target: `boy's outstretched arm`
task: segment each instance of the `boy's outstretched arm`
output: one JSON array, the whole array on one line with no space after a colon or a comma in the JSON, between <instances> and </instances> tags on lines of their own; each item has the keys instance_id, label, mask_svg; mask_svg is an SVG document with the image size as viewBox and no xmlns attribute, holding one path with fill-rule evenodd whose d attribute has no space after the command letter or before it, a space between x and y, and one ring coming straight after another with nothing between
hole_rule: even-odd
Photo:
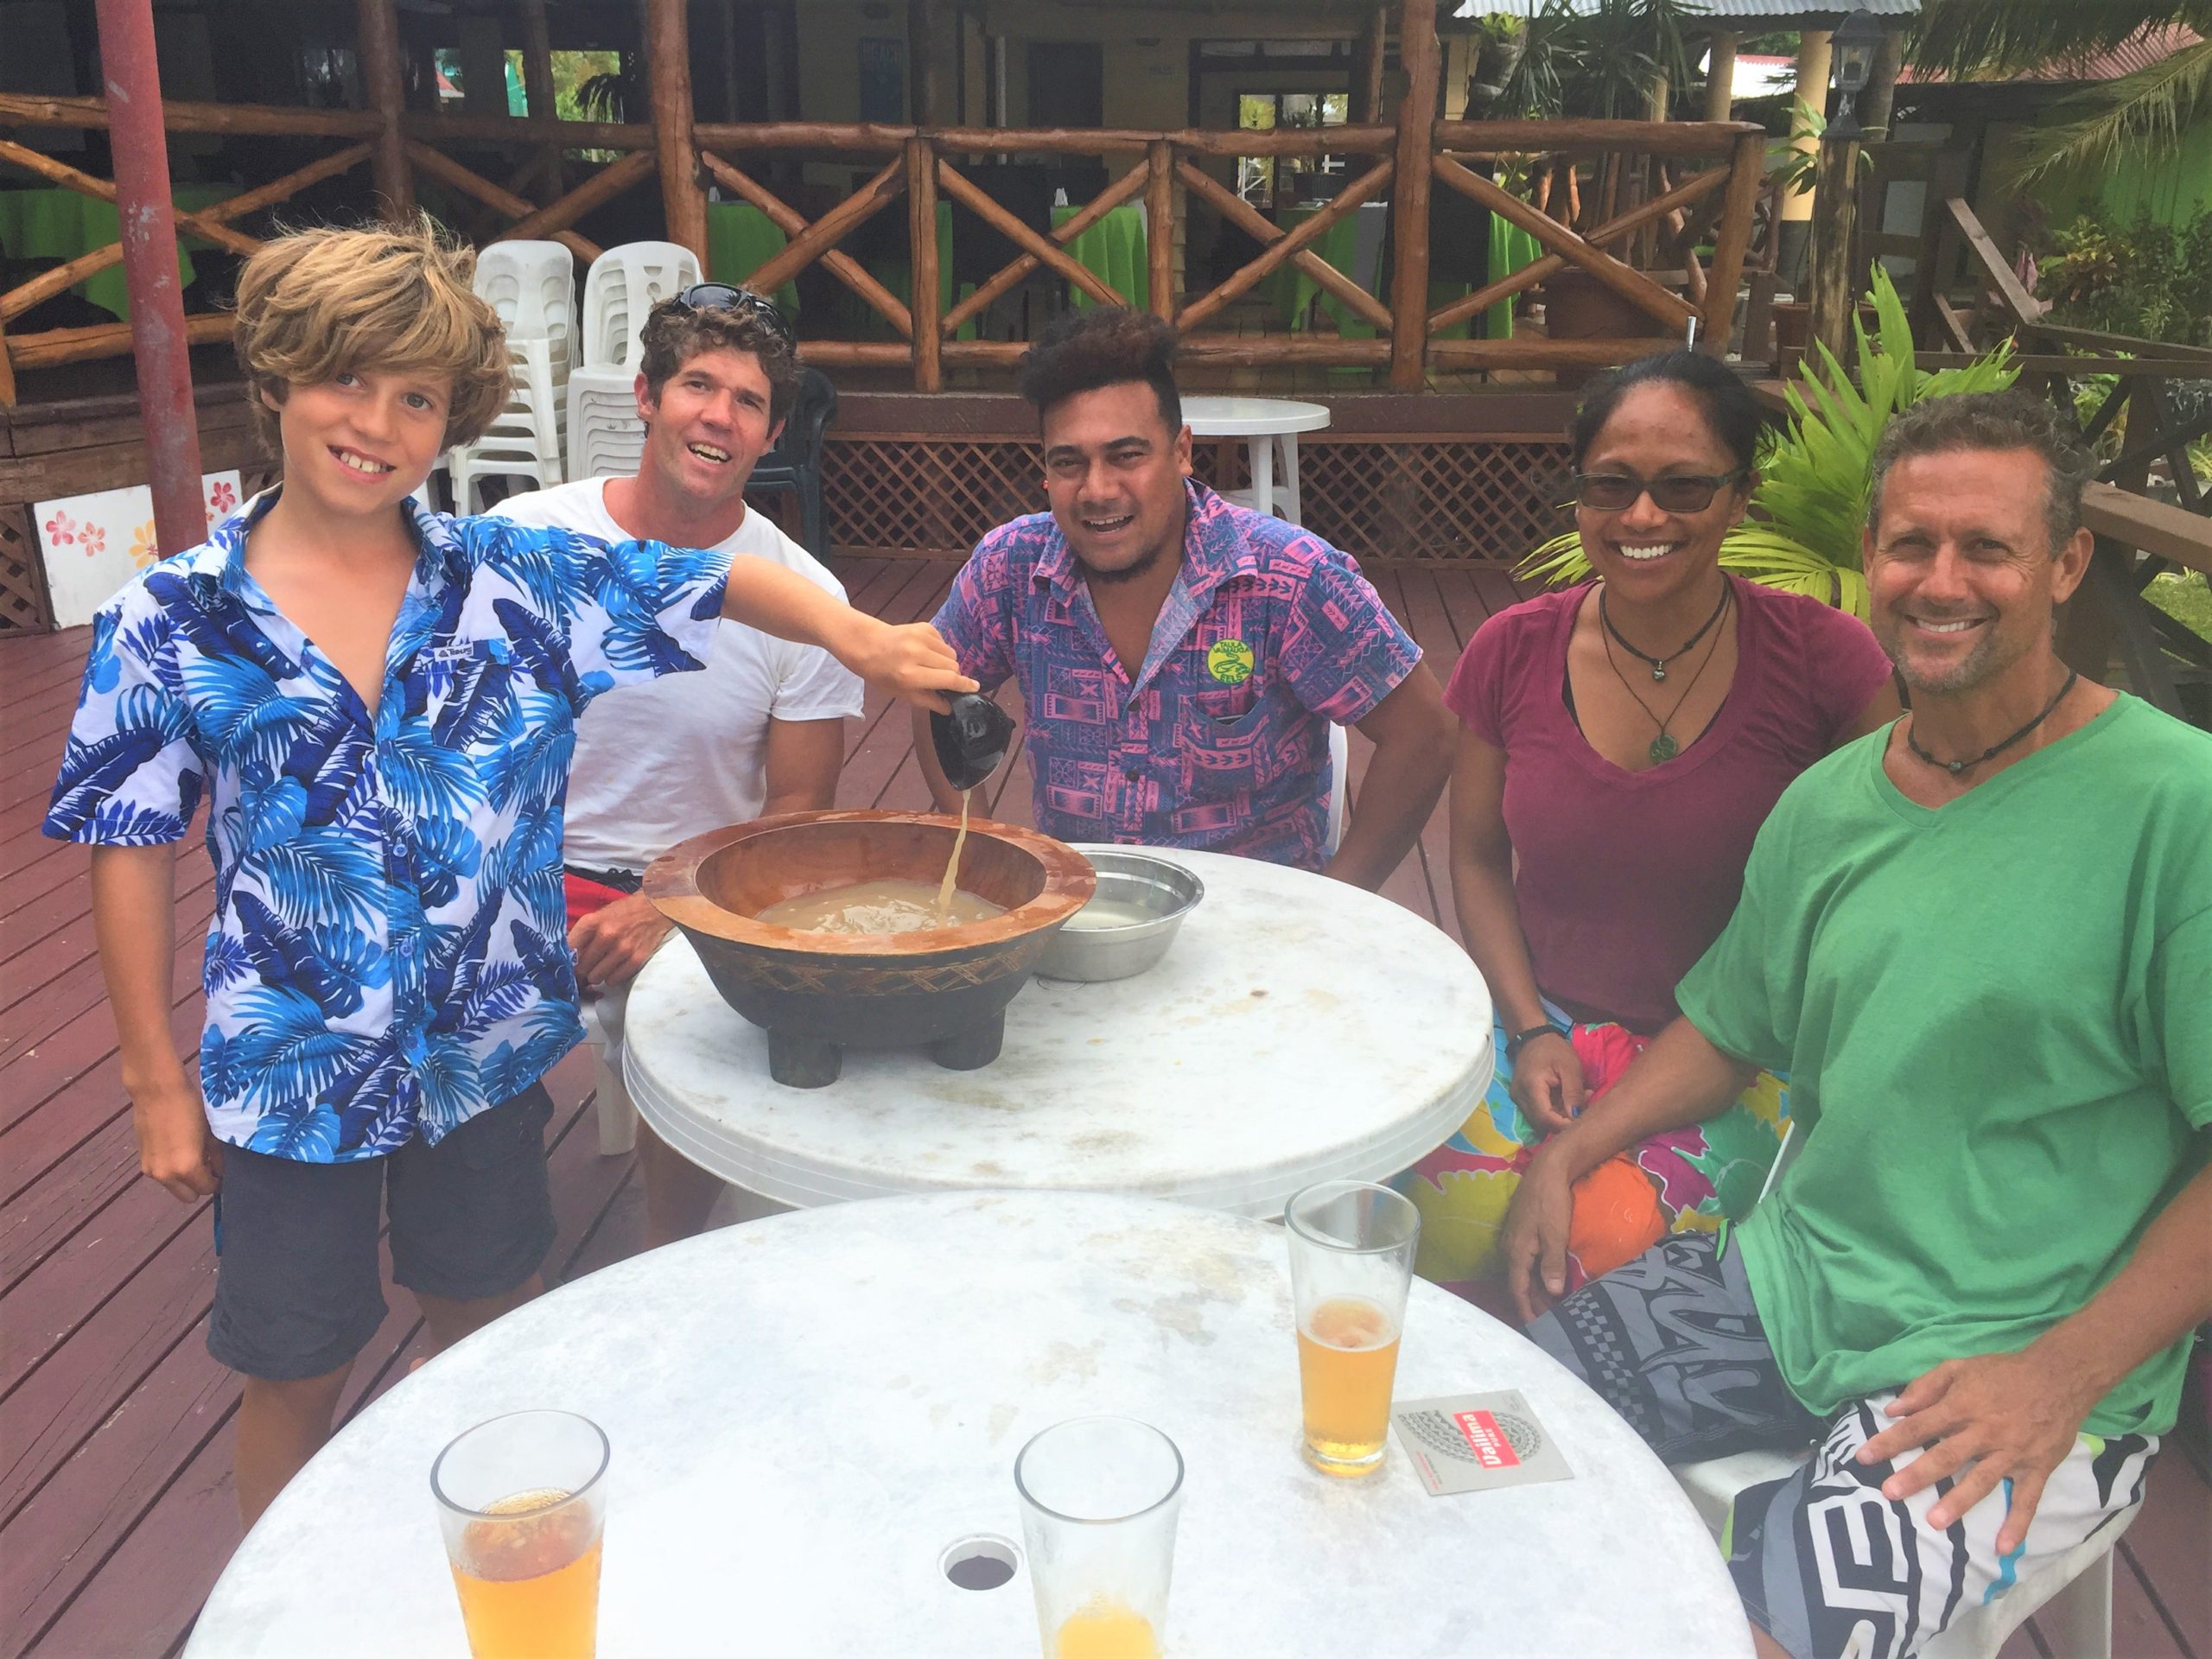
<instances>
[{"instance_id":1,"label":"boy's outstretched arm","mask_svg":"<svg viewBox=\"0 0 2212 1659\"><path fill-rule=\"evenodd\" d=\"M173 994L171 965L175 951L175 846L166 844L139 848L95 846L91 854L92 908L100 962L118 1029L123 1082L130 1098L143 1171L185 1203L212 1194L220 1183L220 1151L207 1127L200 1091L178 1054L169 1026Z\"/></svg>"},{"instance_id":2,"label":"boy's outstretched arm","mask_svg":"<svg viewBox=\"0 0 2212 1659\"><path fill-rule=\"evenodd\" d=\"M976 690L976 683L961 673L953 652L929 623L892 625L860 612L791 570L767 560L741 554L731 560L722 615L778 636L825 649L855 673L918 708L942 712L950 707L944 694Z\"/></svg>"}]
</instances>

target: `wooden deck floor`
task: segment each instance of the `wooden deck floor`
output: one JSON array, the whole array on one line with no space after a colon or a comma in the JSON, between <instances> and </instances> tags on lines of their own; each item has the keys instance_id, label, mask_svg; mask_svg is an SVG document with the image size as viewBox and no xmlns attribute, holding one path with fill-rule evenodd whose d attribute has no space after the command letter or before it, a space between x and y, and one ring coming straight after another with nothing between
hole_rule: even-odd
<instances>
[{"instance_id":1,"label":"wooden deck floor","mask_svg":"<svg viewBox=\"0 0 2212 1659\"><path fill-rule=\"evenodd\" d=\"M214 1264L205 1205L182 1206L140 1177L91 933L86 853L42 840L38 827L74 701L87 634L0 641L0 1656L162 1656L175 1650L237 1538L228 1430L238 1388L203 1348ZM2212 1659L2212 1515L2198 1445L2170 1452L2152 1483L2150 1509L2121 1546L2114 1649L2124 1659ZM635 1252L641 1238L641 1205L630 1159L600 1157L588 1098L590 1066L574 1054L550 1078L559 1109L550 1158L561 1230L548 1277L569 1279ZM1377 571L1378 585L1440 670L1510 588L1498 573L1419 568ZM838 798L846 806L926 804L901 715L874 697L852 729ZM846 560L839 567L856 604L898 621L930 616L952 574L949 563ZM197 1041L199 936L213 905L209 865L196 837L180 851L175 1035L188 1050ZM422 1349L410 1299L392 1293L392 1311L358 1366L345 1408L350 1413L388 1386ZM1385 891L1452 931L1440 813ZM1028 822L1028 779L1017 761L995 791L994 815ZM2014 1638L2005 1659L2051 1655L2031 1630ZM1365 754L1355 737L1354 790Z\"/></svg>"}]
</instances>

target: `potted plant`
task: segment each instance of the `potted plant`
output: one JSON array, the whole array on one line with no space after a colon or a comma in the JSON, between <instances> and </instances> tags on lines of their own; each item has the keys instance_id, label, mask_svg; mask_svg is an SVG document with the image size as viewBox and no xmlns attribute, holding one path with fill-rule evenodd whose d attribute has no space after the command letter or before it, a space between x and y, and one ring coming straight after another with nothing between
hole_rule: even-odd
<instances>
[{"instance_id":1,"label":"potted plant","mask_svg":"<svg viewBox=\"0 0 2212 1659\"><path fill-rule=\"evenodd\" d=\"M1503 98L1522 55L1528 39L1524 19L1497 13L1480 20L1476 33L1478 49L1469 89L1471 102L1485 112L1494 111Z\"/></svg>"},{"instance_id":2,"label":"potted plant","mask_svg":"<svg viewBox=\"0 0 2212 1659\"><path fill-rule=\"evenodd\" d=\"M1891 417L1923 399L1955 393L2002 390L2018 378L2009 340L1971 365L1926 373L1916 367L1909 319L1888 275L1878 265L1873 269L1872 303L1879 321L1872 334L1854 316L1860 378L1857 385L1831 353L1820 345L1821 372L1783 387L1792 413L1784 431L1770 433L1763 448L1749 515L1721 543L1722 566L1765 585L1810 595L1866 618L1868 595L1860 562L1871 457ZM1561 586L1588 578L1591 569L1576 533L1546 541L1524 559L1515 574Z\"/></svg>"},{"instance_id":3,"label":"potted plant","mask_svg":"<svg viewBox=\"0 0 2212 1659\"><path fill-rule=\"evenodd\" d=\"M1691 79L1683 28L1703 8L1688 0L1549 0L1519 25L1520 48L1505 75L1491 113L1502 118L1640 119L1649 116L1655 86L1683 87ZM1649 334L1655 325L1644 312L1579 269L1569 267L1541 284L1547 333L1553 339L1633 338ZM1564 370L1556 376L1561 385L1578 385L1588 373ZM1620 166L1624 158L1615 156L1605 162L1607 174ZM1563 201L1554 194L1553 212L1563 219ZM1497 19L1484 18L1482 26L1487 34ZM1605 184L1596 181L1592 188L1601 199Z\"/></svg>"}]
</instances>

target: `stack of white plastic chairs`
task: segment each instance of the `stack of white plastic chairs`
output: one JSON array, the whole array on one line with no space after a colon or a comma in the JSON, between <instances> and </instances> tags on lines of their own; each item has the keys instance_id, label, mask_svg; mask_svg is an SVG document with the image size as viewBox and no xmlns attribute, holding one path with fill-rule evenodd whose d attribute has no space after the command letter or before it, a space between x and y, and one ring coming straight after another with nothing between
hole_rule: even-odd
<instances>
[{"instance_id":1,"label":"stack of white plastic chairs","mask_svg":"<svg viewBox=\"0 0 2212 1659\"><path fill-rule=\"evenodd\" d=\"M512 382L510 398L488 431L474 443L453 447L446 457L456 513L479 512L477 481L486 475L531 480L542 487L563 483L568 385L575 356L576 335L573 256L566 246L553 241L502 241L488 245L478 257L474 286L479 295L494 308L505 327Z\"/></svg>"},{"instance_id":2,"label":"stack of white plastic chairs","mask_svg":"<svg viewBox=\"0 0 2212 1659\"><path fill-rule=\"evenodd\" d=\"M567 392L567 426L570 474L579 479L635 472L642 454L645 435L633 391L641 357L639 331L653 306L701 280L700 263L688 249L666 242L638 242L607 249L591 266L586 283L582 335L582 363L569 374Z\"/></svg>"}]
</instances>

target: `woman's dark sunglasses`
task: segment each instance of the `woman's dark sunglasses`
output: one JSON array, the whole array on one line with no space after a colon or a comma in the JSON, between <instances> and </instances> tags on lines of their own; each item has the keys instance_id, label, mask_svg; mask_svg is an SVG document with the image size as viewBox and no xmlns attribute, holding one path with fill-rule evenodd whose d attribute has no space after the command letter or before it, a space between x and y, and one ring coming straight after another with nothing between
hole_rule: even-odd
<instances>
[{"instance_id":1,"label":"woman's dark sunglasses","mask_svg":"<svg viewBox=\"0 0 2212 1659\"><path fill-rule=\"evenodd\" d=\"M1655 505L1664 512L1691 513L1705 511L1722 487L1738 482L1745 474L1739 471L1717 475L1669 475L1647 480L1630 474L1585 474L1574 475L1573 499L1580 506L1599 512L1628 511L1643 494L1649 493Z\"/></svg>"},{"instance_id":2,"label":"woman's dark sunglasses","mask_svg":"<svg viewBox=\"0 0 2212 1659\"><path fill-rule=\"evenodd\" d=\"M778 307L771 301L747 289L722 283L702 283L686 287L674 296L676 304L695 310L733 309L755 316L786 346L795 345L795 334Z\"/></svg>"}]
</instances>

